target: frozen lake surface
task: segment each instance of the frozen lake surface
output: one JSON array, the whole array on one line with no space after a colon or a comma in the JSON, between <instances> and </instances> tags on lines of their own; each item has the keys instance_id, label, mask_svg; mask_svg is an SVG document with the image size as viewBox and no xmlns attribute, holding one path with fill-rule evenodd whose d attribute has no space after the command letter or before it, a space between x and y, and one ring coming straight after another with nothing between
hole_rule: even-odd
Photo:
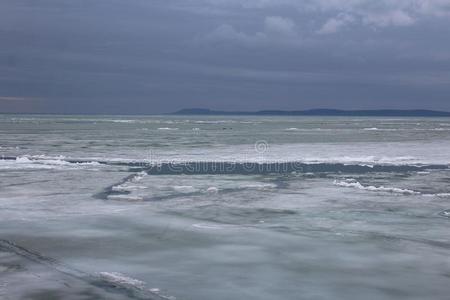
<instances>
[{"instance_id":1,"label":"frozen lake surface","mask_svg":"<svg viewBox=\"0 0 450 300\"><path fill-rule=\"evenodd\" d=\"M450 294L450 119L426 118L288 117L176 116L135 117L125 116L32 116L0 115L0 299L253 299L448 299Z\"/></svg>"}]
</instances>

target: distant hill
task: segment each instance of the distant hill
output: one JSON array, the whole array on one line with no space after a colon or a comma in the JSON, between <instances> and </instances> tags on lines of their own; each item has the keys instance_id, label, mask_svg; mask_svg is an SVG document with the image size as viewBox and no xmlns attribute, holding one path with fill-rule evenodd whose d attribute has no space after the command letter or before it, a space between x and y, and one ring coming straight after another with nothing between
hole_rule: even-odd
<instances>
[{"instance_id":1,"label":"distant hill","mask_svg":"<svg viewBox=\"0 0 450 300\"><path fill-rule=\"evenodd\" d=\"M317 109L294 111L272 110L252 111L221 111L199 108L192 108L188 109L183 109L173 113L175 115L242 115L265 116L381 116L404 117L450 117L450 112L429 110L393 110L389 109L377 110L348 110L326 109Z\"/></svg>"}]
</instances>

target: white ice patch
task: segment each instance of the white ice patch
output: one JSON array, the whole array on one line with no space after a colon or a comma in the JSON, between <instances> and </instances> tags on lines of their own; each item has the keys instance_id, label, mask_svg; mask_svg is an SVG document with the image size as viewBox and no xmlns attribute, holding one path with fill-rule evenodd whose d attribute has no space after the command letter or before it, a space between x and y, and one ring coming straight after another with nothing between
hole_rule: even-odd
<instances>
[{"instance_id":1,"label":"white ice patch","mask_svg":"<svg viewBox=\"0 0 450 300\"><path fill-rule=\"evenodd\" d=\"M450 193L438 193L434 195L441 198L445 198L450 197Z\"/></svg>"},{"instance_id":2,"label":"white ice patch","mask_svg":"<svg viewBox=\"0 0 450 300\"><path fill-rule=\"evenodd\" d=\"M434 131L449 131L450 129L448 128L434 128L430 130Z\"/></svg>"},{"instance_id":3,"label":"white ice patch","mask_svg":"<svg viewBox=\"0 0 450 300\"><path fill-rule=\"evenodd\" d=\"M376 186L365 186L353 179L348 179L344 181L339 181L335 180L334 185L342 187L352 188L356 188L362 190L372 191L377 192L384 192L401 194L408 195L419 195L422 193L411 190L392 187Z\"/></svg>"},{"instance_id":4,"label":"white ice patch","mask_svg":"<svg viewBox=\"0 0 450 300\"><path fill-rule=\"evenodd\" d=\"M196 228L205 229L221 229L221 227L219 226L215 226L204 224L193 224L192 226Z\"/></svg>"},{"instance_id":5,"label":"white ice patch","mask_svg":"<svg viewBox=\"0 0 450 300\"><path fill-rule=\"evenodd\" d=\"M450 197L450 193L423 193L416 191L411 190L392 187L376 186L365 186L360 183L354 179L348 179L344 181L339 181L335 180L334 185L342 187L352 188L356 188L362 190L377 192L384 192L400 194L407 195L421 195L425 197L434 197L445 198Z\"/></svg>"},{"instance_id":6,"label":"white ice patch","mask_svg":"<svg viewBox=\"0 0 450 300\"><path fill-rule=\"evenodd\" d=\"M372 128L365 128L362 130L369 131L378 131L379 129L375 127L370 127Z\"/></svg>"},{"instance_id":7,"label":"white ice patch","mask_svg":"<svg viewBox=\"0 0 450 300\"><path fill-rule=\"evenodd\" d=\"M27 157L17 157L16 160L17 163L32 163L32 161Z\"/></svg>"},{"instance_id":8,"label":"white ice patch","mask_svg":"<svg viewBox=\"0 0 450 300\"><path fill-rule=\"evenodd\" d=\"M111 122L116 123L137 123L137 120L131 120L123 119L120 119L116 120L110 120Z\"/></svg>"},{"instance_id":9,"label":"white ice patch","mask_svg":"<svg viewBox=\"0 0 450 300\"><path fill-rule=\"evenodd\" d=\"M52 157L41 155L37 155L31 156L25 155L27 156L20 156L13 160L0 160L0 170L13 169L11 170L30 169L73 169L88 168L93 166L97 167L101 165L100 163L96 162L74 163L65 160L65 156Z\"/></svg>"},{"instance_id":10,"label":"white ice patch","mask_svg":"<svg viewBox=\"0 0 450 300\"><path fill-rule=\"evenodd\" d=\"M113 191L120 192L129 192L144 189L148 188L147 187L138 185L130 185L122 184L120 185L114 186L110 189Z\"/></svg>"},{"instance_id":11,"label":"white ice patch","mask_svg":"<svg viewBox=\"0 0 450 300\"><path fill-rule=\"evenodd\" d=\"M165 127L161 127L157 129L160 130L177 130L180 128L175 128Z\"/></svg>"},{"instance_id":12,"label":"white ice patch","mask_svg":"<svg viewBox=\"0 0 450 300\"><path fill-rule=\"evenodd\" d=\"M117 192L129 192L147 189L147 187L142 185L138 185L137 183L141 181L147 174L144 172L139 172L126 182L111 187L111 190Z\"/></svg>"},{"instance_id":13,"label":"white ice patch","mask_svg":"<svg viewBox=\"0 0 450 300\"><path fill-rule=\"evenodd\" d=\"M207 193L218 193L219 189L216 187L208 187L206 190Z\"/></svg>"},{"instance_id":14,"label":"white ice patch","mask_svg":"<svg viewBox=\"0 0 450 300\"><path fill-rule=\"evenodd\" d=\"M131 180L134 182L138 182L142 180L147 174L147 173L143 171L138 173L137 173L135 177Z\"/></svg>"},{"instance_id":15,"label":"white ice patch","mask_svg":"<svg viewBox=\"0 0 450 300\"><path fill-rule=\"evenodd\" d=\"M192 193L197 191L197 189L192 186L186 185L182 185L184 186L173 186L173 189L178 192L183 193Z\"/></svg>"},{"instance_id":16,"label":"white ice patch","mask_svg":"<svg viewBox=\"0 0 450 300\"><path fill-rule=\"evenodd\" d=\"M230 225L222 225L212 224L198 223L196 224L192 224L192 227L200 229L205 229L218 230L228 228L232 228L236 226Z\"/></svg>"},{"instance_id":17,"label":"white ice patch","mask_svg":"<svg viewBox=\"0 0 450 300\"><path fill-rule=\"evenodd\" d=\"M235 123L238 121L232 120L195 120L197 121L193 121L193 123L202 124L226 124Z\"/></svg>"},{"instance_id":18,"label":"white ice patch","mask_svg":"<svg viewBox=\"0 0 450 300\"><path fill-rule=\"evenodd\" d=\"M102 279L112 283L123 285L133 286L134 287L139 289L143 289L145 287L145 283L142 281L129 277L117 272L100 272L99 274Z\"/></svg>"},{"instance_id":19,"label":"white ice patch","mask_svg":"<svg viewBox=\"0 0 450 300\"><path fill-rule=\"evenodd\" d=\"M255 189L260 190L273 189L277 187L275 184L267 183L263 183L259 184L251 184L243 185L242 188Z\"/></svg>"}]
</instances>

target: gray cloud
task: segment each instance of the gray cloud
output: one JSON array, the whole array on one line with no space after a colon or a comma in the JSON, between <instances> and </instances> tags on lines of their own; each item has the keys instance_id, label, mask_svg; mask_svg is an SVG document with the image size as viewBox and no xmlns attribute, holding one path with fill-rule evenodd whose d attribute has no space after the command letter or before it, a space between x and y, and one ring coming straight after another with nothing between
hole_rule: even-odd
<instances>
[{"instance_id":1,"label":"gray cloud","mask_svg":"<svg viewBox=\"0 0 450 300\"><path fill-rule=\"evenodd\" d=\"M322 34L328 34L335 33L342 28L349 24L350 24L354 22L354 18L350 15L346 14L339 14L338 16L328 19L323 25L317 32L317 33Z\"/></svg>"},{"instance_id":2,"label":"gray cloud","mask_svg":"<svg viewBox=\"0 0 450 300\"><path fill-rule=\"evenodd\" d=\"M280 16L269 16L265 18L265 31L269 34L279 35L284 36L294 36L296 35L295 30L295 24L292 20L288 18L284 18Z\"/></svg>"},{"instance_id":3,"label":"gray cloud","mask_svg":"<svg viewBox=\"0 0 450 300\"><path fill-rule=\"evenodd\" d=\"M297 33L295 28L296 26L294 22L289 18L278 16L267 16L262 23L263 23L262 31L252 32L254 33L248 33L238 30L229 24L223 24L219 26L211 32L207 34L201 39L207 42L232 42L239 43L246 46L253 47L264 47L275 42L284 44L295 45L300 42L300 38Z\"/></svg>"}]
</instances>

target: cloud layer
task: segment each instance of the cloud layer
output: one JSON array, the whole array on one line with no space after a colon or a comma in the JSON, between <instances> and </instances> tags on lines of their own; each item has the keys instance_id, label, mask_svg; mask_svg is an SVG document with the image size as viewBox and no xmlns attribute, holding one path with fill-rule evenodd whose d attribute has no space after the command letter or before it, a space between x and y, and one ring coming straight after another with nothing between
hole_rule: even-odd
<instances>
[{"instance_id":1,"label":"cloud layer","mask_svg":"<svg viewBox=\"0 0 450 300\"><path fill-rule=\"evenodd\" d=\"M0 111L48 112L157 113L188 107L206 107L218 109L301 109L319 107L354 108L429 108L450 110L450 0L235 0L101 0L81 1L59 0L3 0L0 6Z\"/></svg>"}]
</instances>

